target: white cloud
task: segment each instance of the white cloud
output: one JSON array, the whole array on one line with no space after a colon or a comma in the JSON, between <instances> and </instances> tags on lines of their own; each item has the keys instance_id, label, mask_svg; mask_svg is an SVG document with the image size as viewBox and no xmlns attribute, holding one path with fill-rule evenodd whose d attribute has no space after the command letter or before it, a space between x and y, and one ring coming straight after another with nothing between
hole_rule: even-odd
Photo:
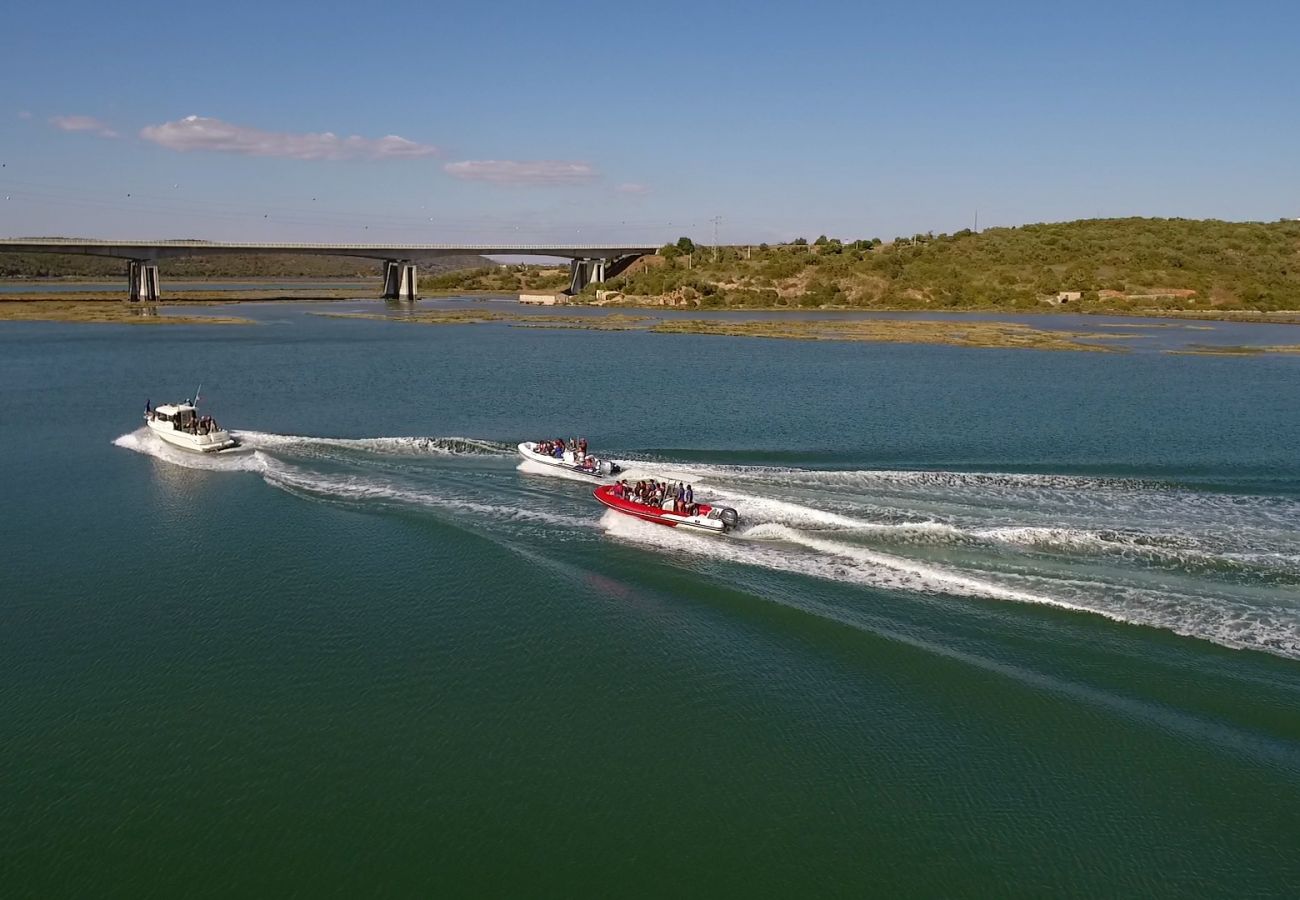
<instances>
[{"instance_id":1,"label":"white cloud","mask_svg":"<svg viewBox=\"0 0 1300 900\"><path fill-rule=\"evenodd\" d=\"M308 160L393 159L428 157L439 155L439 148L419 143L394 135L373 139L354 136L343 138L330 132L297 134L274 132L228 123L218 119L192 115L183 119L145 127L139 134L144 139L179 152L200 151L221 152L252 156L277 157Z\"/></svg>"},{"instance_id":2,"label":"white cloud","mask_svg":"<svg viewBox=\"0 0 1300 900\"><path fill-rule=\"evenodd\" d=\"M112 138L119 137L118 133L113 130L105 123L95 117L80 115L68 115L66 116L54 116L49 119L50 124L61 130L71 132L92 132L101 137Z\"/></svg>"},{"instance_id":3,"label":"white cloud","mask_svg":"<svg viewBox=\"0 0 1300 900\"><path fill-rule=\"evenodd\" d=\"M18 118L24 120L29 120L34 116L31 112L27 110L21 110L18 114Z\"/></svg>"},{"instance_id":4,"label":"white cloud","mask_svg":"<svg viewBox=\"0 0 1300 900\"><path fill-rule=\"evenodd\" d=\"M589 163L573 161L544 161L476 160L469 160L444 164L444 171L461 180L482 181L500 184L527 185L575 184L590 181L600 176L599 172Z\"/></svg>"},{"instance_id":5,"label":"white cloud","mask_svg":"<svg viewBox=\"0 0 1300 900\"><path fill-rule=\"evenodd\" d=\"M640 183L626 182L616 186L615 190L619 193L630 195L645 195L650 192L650 188L646 185Z\"/></svg>"}]
</instances>

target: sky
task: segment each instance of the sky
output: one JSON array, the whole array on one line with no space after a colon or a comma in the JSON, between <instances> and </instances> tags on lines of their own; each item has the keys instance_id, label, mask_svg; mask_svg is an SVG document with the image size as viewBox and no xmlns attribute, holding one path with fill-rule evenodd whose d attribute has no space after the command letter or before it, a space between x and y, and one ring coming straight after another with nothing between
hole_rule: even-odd
<instances>
[{"instance_id":1,"label":"sky","mask_svg":"<svg viewBox=\"0 0 1300 900\"><path fill-rule=\"evenodd\" d=\"M1090 2L744 3L328 2L117 3L45 1L7 4L0 29L0 236L496 244L666 243L684 234L705 243L758 243L827 235L848 240L1047 221L1134 215L1259 220L1300 217L1300 3L1290 0Z\"/></svg>"}]
</instances>

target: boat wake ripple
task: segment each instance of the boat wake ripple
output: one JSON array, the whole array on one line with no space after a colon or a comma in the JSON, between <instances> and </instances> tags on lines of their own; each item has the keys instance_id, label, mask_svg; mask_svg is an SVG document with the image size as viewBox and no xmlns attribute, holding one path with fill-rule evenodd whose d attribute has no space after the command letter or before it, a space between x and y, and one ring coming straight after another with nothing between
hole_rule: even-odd
<instances>
[{"instance_id":1,"label":"boat wake ripple","mask_svg":"<svg viewBox=\"0 0 1300 900\"><path fill-rule=\"evenodd\" d=\"M381 455L408 456L439 455L512 455L516 449L508 444L463 437L425 437L405 436L362 438L338 438L285 435L252 431L231 432L245 444L254 448L290 452L309 452L322 449L351 451Z\"/></svg>"},{"instance_id":2,"label":"boat wake ripple","mask_svg":"<svg viewBox=\"0 0 1300 900\"><path fill-rule=\"evenodd\" d=\"M874 471L836 472L779 468L663 464L659 476L693 481L699 495L735 506L742 513L743 525L727 542L606 515L601 524L617 538L731 561L885 589L1033 603L1092 613L1117 621L1159 628L1237 648L1249 648L1300 659L1300 501L1289 497L1215 494L1147 481L1091 477Z\"/></svg>"},{"instance_id":3,"label":"boat wake ripple","mask_svg":"<svg viewBox=\"0 0 1300 900\"><path fill-rule=\"evenodd\" d=\"M116 445L193 469L256 473L270 485L302 497L364 509L418 509L472 527L505 528L521 540L537 539L552 549L557 541L590 540L593 527L618 540L664 552L890 591L1050 606L1300 660L1300 499L1288 496L1221 494L1150 481L1067 476L873 471L837 472L754 466L709 466L664 462L626 477L679 478L693 483L699 496L738 508L743 525L727 539L684 532L598 509L583 486L556 479L518 478L491 458L514 452L508 445L462 438L317 438L242 431L243 452L200 455L173 448L143 428L117 438ZM426 457L418 466L399 460Z\"/></svg>"},{"instance_id":4,"label":"boat wake ripple","mask_svg":"<svg viewBox=\"0 0 1300 900\"><path fill-rule=\"evenodd\" d=\"M594 520L559 514L545 510L523 508L517 505L485 503L475 498L454 495L450 492L399 484L362 472L321 472L277 458L269 450L273 447L296 447L293 437L279 443L274 440L261 443L251 440L245 445L251 449L238 453L198 454L171 447L144 428L116 438L113 444L184 467L199 470L256 473L272 486L301 496L371 508L377 505L429 509L498 522L534 523L555 527L592 529L595 525ZM241 439L251 433L241 432Z\"/></svg>"}]
</instances>

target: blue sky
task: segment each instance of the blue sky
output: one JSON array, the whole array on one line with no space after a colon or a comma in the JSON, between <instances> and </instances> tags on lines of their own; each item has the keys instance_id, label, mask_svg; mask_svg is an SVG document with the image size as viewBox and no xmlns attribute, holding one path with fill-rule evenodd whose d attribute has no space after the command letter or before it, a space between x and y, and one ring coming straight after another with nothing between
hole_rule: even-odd
<instances>
[{"instance_id":1,"label":"blue sky","mask_svg":"<svg viewBox=\"0 0 1300 900\"><path fill-rule=\"evenodd\" d=\"M715 216L723 242L755 242L825 234L852 239L969 227L978 208L980 226L1104 216L1153 215L1267 220L1300 216L1300 2L1264 2L931 2L923 4L588 3L101 3L10 3L0 34L0 235L418 242L665 241L684 233L711 242Z\"/></svg>"}]
</instances>

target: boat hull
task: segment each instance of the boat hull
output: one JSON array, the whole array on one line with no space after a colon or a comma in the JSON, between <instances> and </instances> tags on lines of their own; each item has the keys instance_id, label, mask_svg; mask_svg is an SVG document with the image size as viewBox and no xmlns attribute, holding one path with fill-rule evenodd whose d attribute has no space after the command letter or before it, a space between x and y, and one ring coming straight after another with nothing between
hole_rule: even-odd
<instances>
[{"instance_id":1,"label":"boat hull","mask_svg":"<svg viewBox=\"0 0 1300 900\"><path fill-rule=\"evenodd\" d=\"M194 434L173 428L171 423L146 420L147 427L161 439L171 445L190 452L201 453L214 453L239 448L239 441L223 430L203 435Z\"/></svg>"},{"instance_id":2,"label":"boat hull","mask_svg":"<svg viewBox=\"0 0 1300 900\"><path fill-rule=\"evenodd\" d=\"M699 514L692 516L681 516L668 511L615 496L612 485L598 488L594 491L595 498L605 506L623 514L645 521L665 526L718 535L726 534L732 528L720 516L721 509L705 504L698 504Z\"/></svg>"}]
</instances>

